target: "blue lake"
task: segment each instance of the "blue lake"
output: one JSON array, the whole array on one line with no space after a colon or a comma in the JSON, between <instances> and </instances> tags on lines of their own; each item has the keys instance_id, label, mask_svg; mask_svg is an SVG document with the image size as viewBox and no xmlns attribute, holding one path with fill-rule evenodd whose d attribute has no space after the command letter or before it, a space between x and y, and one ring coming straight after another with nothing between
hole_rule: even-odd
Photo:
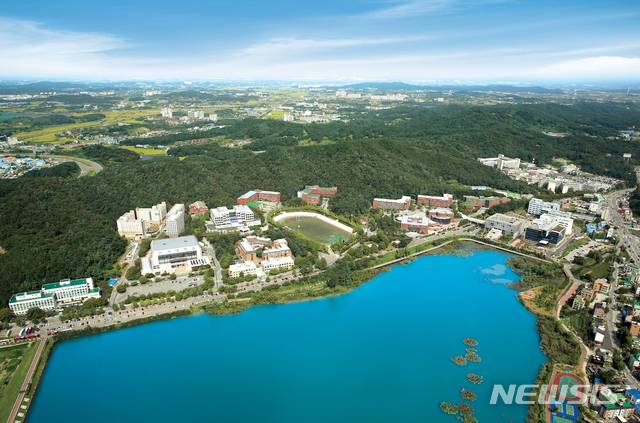
<instances>
[{"instance_id":1,"label":"blue lake","mask_svg":"<svg viewBox=\"0 0 640 423\"><path fill-rule=\"evenodd\" d=\"M222 316L201 315L162 321L60 343L53 352L30 413L29 422L329 422L456 422L456 418L443 414L439 408L440 401L461 402L459 391L463 386L479 394L473 405L479 422L525 422L527 408L520 406L493 406L488 404L493 384L533 383L545 358L540 349L533 316L517 301L516 292L506 286L519 278L506 264L509 254L482 250L462 255L426 256L404 265L398 265L348 294L331 298L283 305L261 306L236 315ZM450 362L453 355L465 355L464 337L476 337L482 362L461 367ZM485 376L484 385L473 385L464 377L469 371Z\"/></svg>"}]
</instances>

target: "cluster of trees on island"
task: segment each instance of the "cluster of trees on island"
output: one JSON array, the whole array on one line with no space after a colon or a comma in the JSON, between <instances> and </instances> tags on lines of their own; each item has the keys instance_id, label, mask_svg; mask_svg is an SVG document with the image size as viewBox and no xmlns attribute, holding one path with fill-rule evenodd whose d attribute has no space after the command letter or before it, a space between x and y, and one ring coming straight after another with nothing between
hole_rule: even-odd
<instances>
[{"instance_id":1,"label":"cluster of trees on island","mask_svg":"<svg viewBox=\"0 0 640 423\"><path fill-rule=\"evenodd\" d=\"M500 153L543 162L562 156L574 160L585 169L629 179L634 162L621 162L622 151L628 151L640 158L640 147L619 141L608 141L603 135L636 122L637 113L617 105L579 105L573 106L541 105L486 107L456 107L426 110L402 108L377 112L357 121L322 125L301 125L275 121L248 119L225 126L217 136L258 140L291 138L316 140L331 139L332 143L306 147L267 142L261 155L239 148L232 149L215 144L179 146L169 150L170 156L140 161L136 153L110 147L88 146L80 154L105 163L105 170L92 177L72 178L56 169L54 174L0 181L0 301L5 304L12 292L38 288L42 283L66 277L92 276L99 279L116 273L113 265L127 243L116 235L115 221L124 211L160 201L189 203L199 199L211 206L232 205L238 195L256 187L282 191L284 202L293 201L296 191L306 184L337 185L340 191L330 202L331 211L350 217L369 211L372 198L450 192L458 196L472 192L465 185L485 185L523 193L536 192L535 188L513 180L477 162L476 158ZM336 265L331 281L344 284L352 264L346 263ZM551 138L542 134L541 127L573 133L566 138ZM374 223L383 227L388 223L378 218ZM309 267L318 264L309 259Z\"/></svg>"}]
</instances>

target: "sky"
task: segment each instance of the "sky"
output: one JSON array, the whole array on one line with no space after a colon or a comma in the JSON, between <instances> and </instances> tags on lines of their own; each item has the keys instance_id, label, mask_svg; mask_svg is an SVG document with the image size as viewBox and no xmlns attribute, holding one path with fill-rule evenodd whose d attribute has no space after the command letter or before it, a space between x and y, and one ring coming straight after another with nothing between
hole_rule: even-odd
<instances>
[{"instance_id":1,"label":"sky","mask_svg":"<svg viewBox=\"0 0 640 423\"><path fill-rule=\"evenodd\" d=\"M607 83L640 82L640 1L636 0L286 0L117 0L88 2L84 0L21 0L3 2L0 12L0 79L217 81L260 80L311 82L370 81L402 81L416 83Z\"/></svg>"}]
</instances>

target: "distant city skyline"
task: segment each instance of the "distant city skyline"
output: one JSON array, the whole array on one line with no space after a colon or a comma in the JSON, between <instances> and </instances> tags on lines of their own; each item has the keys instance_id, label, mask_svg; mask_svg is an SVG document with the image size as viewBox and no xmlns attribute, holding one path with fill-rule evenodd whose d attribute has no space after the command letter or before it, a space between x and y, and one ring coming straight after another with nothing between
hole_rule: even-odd
<instances>
[{"instance_id":1,"label":"distant city skyline","mask_svg":"<svg viewBox=\"0 0 640 423\"><path fill-rule=\"evenodd\" d=\"M224 0L213 3L202 0L187 0L177 3L164 0L127 2L120 0L89 5L78 0L52 2L25 0L4 4L0 14L0 79L111 80L191 80L196 81L257 80L315 82L402 81L421 84L463 83L504 83L523 84L640 82L640 5L635 1L429 0L331 0L314 2L289 0L258 1Z\"/></svg>"}]
</instances>

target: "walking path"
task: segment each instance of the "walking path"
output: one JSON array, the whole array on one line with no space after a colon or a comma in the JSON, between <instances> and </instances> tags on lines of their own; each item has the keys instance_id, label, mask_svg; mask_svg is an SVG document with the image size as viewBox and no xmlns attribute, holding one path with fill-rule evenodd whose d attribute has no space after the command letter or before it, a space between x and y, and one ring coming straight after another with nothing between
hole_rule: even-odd
<instances>
[{"instance_id":1,"label":"walking path","mask_svg":"<svg viewBox=\"0 0 640 423\"><path fill-rule=\"evenodd\" d=\"M35 372L46 343L46 338L45 338L41 340L40 339L38 347L24 380L9 417L7 421L9 423L15 423L17 415L24 400L27 390Z\"/></svg>"},{"instance_id":2,"label":"walking path","mask_svg":"<svg viewBox=\"0 0 640 423\"><path fill-rule=\"evenodd\" d=\"M464 241L471 242L497 249L516 255L547 263L552 263L551 261L535 256L524 253L481 241L474 238L467 238L463 237L450 240L436 246L396 259L367 268L366 270L373 270L396 264L438 249L456 242Z\"/></svg>"}]
</instances>

